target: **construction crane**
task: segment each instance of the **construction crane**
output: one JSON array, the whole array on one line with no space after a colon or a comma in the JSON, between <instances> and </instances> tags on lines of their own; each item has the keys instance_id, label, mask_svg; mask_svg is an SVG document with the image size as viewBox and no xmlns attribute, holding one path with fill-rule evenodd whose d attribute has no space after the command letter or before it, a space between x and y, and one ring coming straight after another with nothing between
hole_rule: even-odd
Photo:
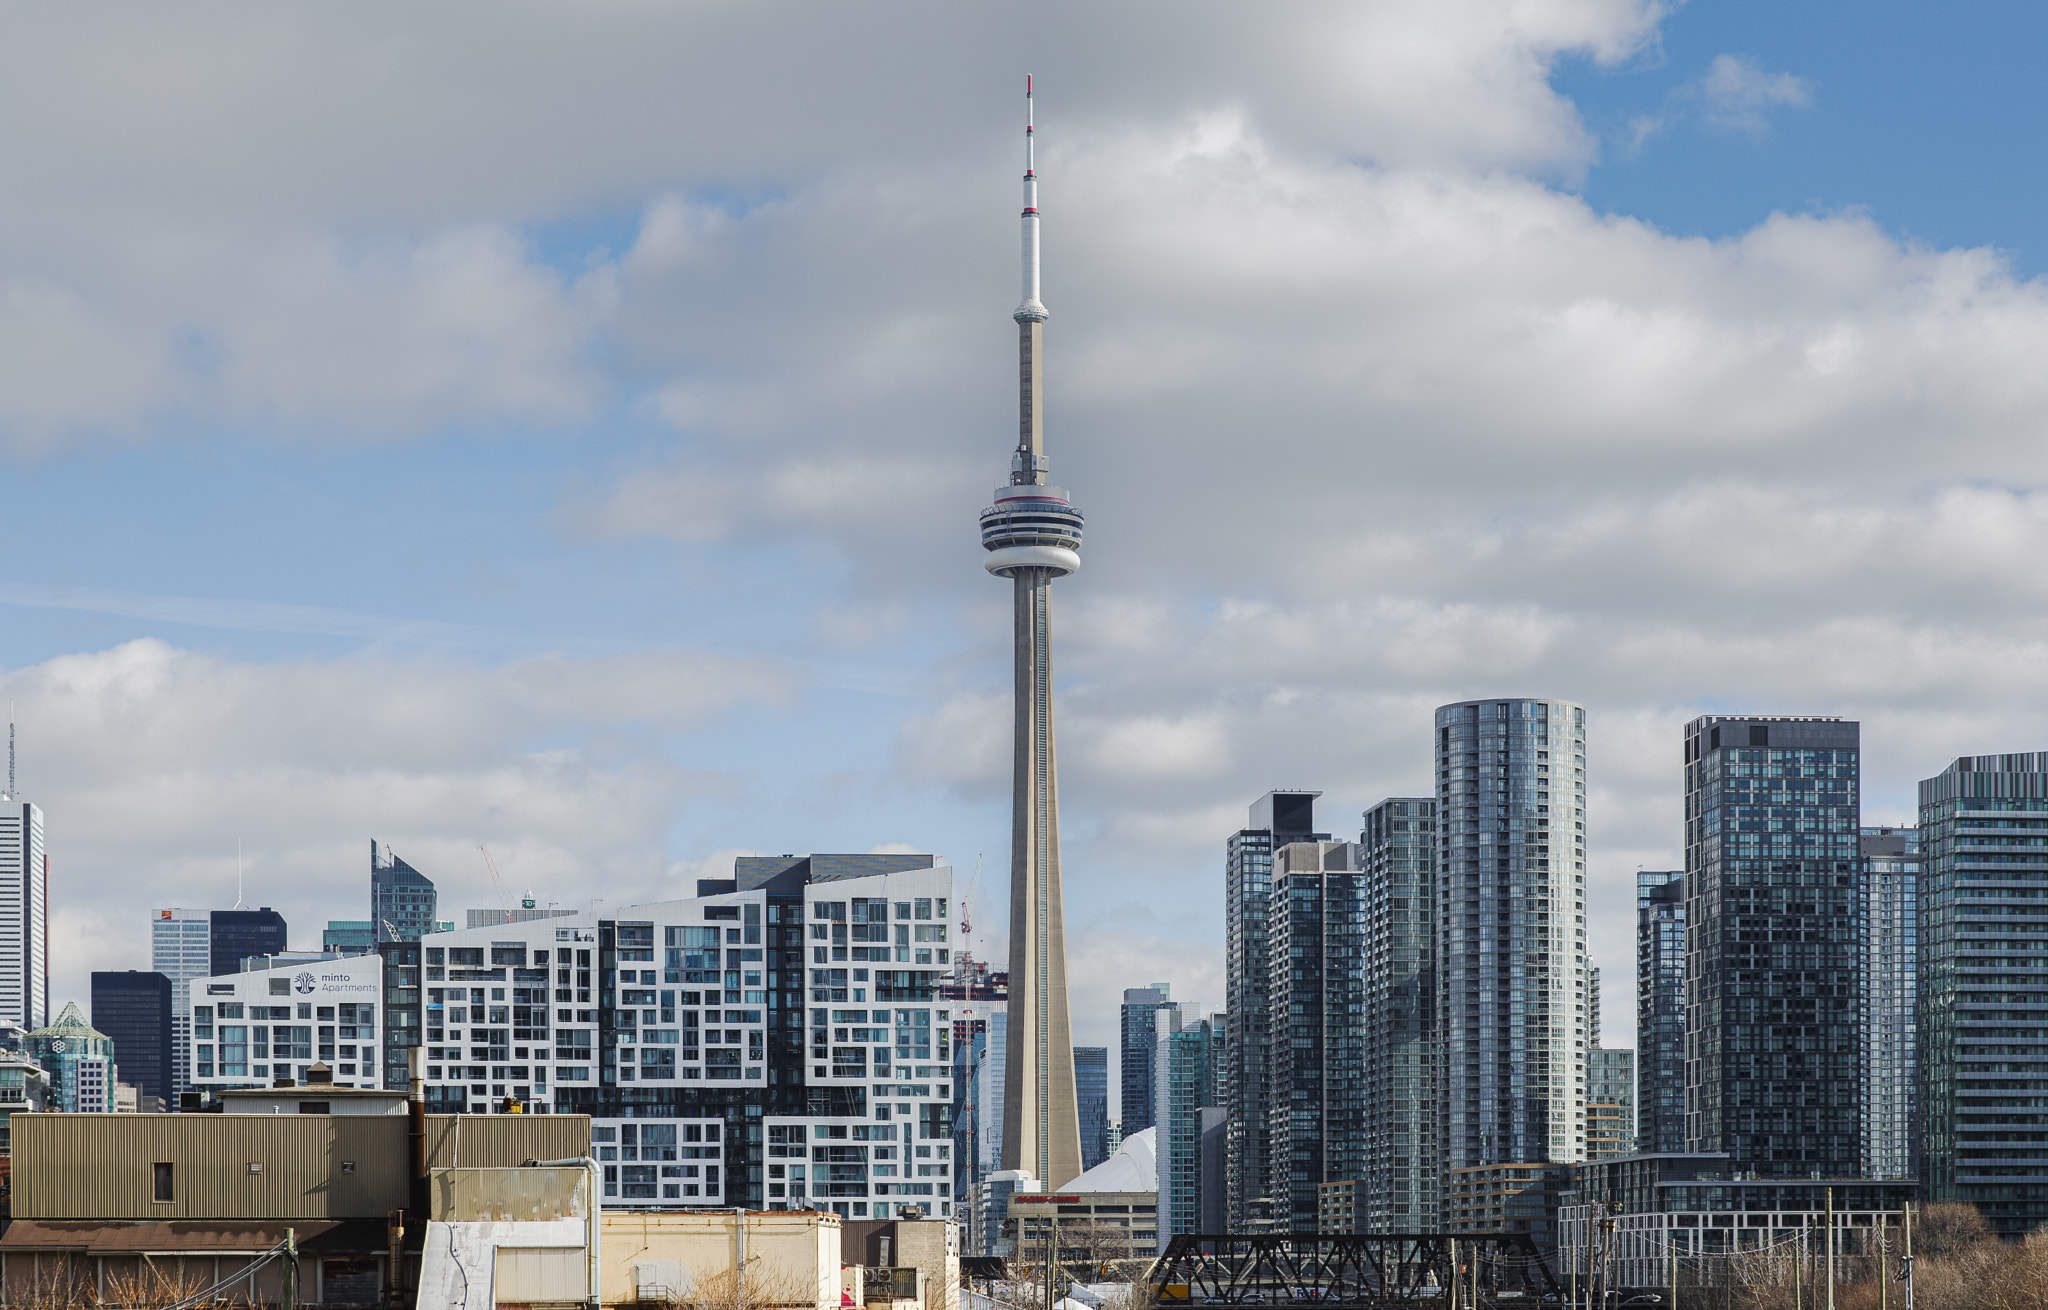
<instances>
[{"instance_id":1,"label":"construction crane","mask_svg":"<svg viewBox=\"0 0 2048 1310\"><path fill-rule=\"evenodd\" d=\"M485 846L480 843L478 848L481 853L501 903L505 922L510 923L515 920L512 911L507 903L509 894L492 857Z\"/></svg>"},{"instance_id":2,"label":"construction crane","mask_svg":"<svg viewBox=\"0 0 2048 1310\"><path fill-rule=\"evenodd\" d=\"M961 899L961 945L963 952L967 949L971 931L971 901L978 884L982 868L982 854L978 852L975 869L966 890Z\"/></svg>"}]
</instances>

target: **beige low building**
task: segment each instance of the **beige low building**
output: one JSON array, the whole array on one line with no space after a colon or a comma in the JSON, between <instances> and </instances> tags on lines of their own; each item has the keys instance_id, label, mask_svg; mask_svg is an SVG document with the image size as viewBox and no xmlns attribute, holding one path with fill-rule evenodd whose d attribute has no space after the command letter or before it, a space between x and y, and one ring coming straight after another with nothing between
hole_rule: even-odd
<instances>
[{"instance_id":1,"label":"beige low building","mask_svg":"<svg viewBox=\"0 0 2048 1310\"><path fill-rule=\"evenodd\" d=\"M864 1270L860 1295L854 1298L862 1305L877 1310L883 1305L910 1301L915 1310L959 1310L961 1274L958 1226L947 1220L849 1221L842 1236L842 1259L847 1266Z\"/></svg>"},{"instance_id":2,"label":"beige low building","mask_svg":"<svg viewBox=\"0 0 2048 1310\"><path fill-rule=\"evenodd\" d=\"M607 1304L644 1304L702 1297L722 1303L744 1304L751 1310L835 1310L842 1305L841 1221L836 1215L814 1211L657 1211L607 1210L603 1215L601 1244L604 1297ZM745 1296L727 1296L743 1284Z\"/></svg>"}]
</instances>

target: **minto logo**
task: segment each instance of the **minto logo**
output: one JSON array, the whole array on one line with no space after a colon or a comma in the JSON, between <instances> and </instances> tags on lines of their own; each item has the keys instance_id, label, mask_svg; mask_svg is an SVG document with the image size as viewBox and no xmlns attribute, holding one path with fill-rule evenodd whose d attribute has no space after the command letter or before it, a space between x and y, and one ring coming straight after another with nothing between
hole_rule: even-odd
<instances>
[{"instance_id":1,"label":"minto logo","mask_svg":"<svg viewBox=\"0 0 2048 1310\"><path fill-rule=\"evenodd\" d=\"M314 975L309 972L300 972L294 979L295 990L300 994L309 994L315 990L316 982Z\"/></svg>"}]
</instances>

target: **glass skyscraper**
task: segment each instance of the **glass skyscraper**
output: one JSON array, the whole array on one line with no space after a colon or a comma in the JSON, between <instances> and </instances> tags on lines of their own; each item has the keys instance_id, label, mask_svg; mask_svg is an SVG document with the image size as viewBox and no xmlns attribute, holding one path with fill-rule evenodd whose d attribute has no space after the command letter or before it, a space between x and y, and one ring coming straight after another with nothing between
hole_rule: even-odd
<instances>
[{"instance_id":1,"label":"glass skyscraper","mask_svg":"<svg viewBox=\"0 0 2048 1310\"><path fill-rule=\"evenodd\" d=\"M31 1028L49 1024L50 994L48 859L46 854L43 811L33 804L0 789L0 1022Z\"/></svg>"},{"instance_id":2,"label":"glass skyscraper","mask_svg":"<svg viewBox=\"0 0 2048 1310\"><path fill-rule=\"evenodd\" d=\"M1681 1153L1685 1148L1685 888L1683 871L1638 871L1636 875L1637 921L1637 1114L1636 1149L1644 1153Z\"/></svg>"},{"instance_id":3,"label":"glass skyscraper","mask_svg":"<svg viewBox=\"0 0 2048 1310\"><path fill-rule=\"evenodd\" d=\"M1859 849L1860 755L1858 723L1832 718L1704 715L1686 726L1684 738L1687 909L1686 1150L1727 1153L1730 1169L1767 1178L1856 1177L1862 1168L1863 1006L1867 914Z\"/></svg>"},{"instance_id":4,"label":"glass skyscraper","mask_svg":"<svg viewBox=\"0 0 2048 1310\"><path fill-rule=\"evenodd\" d=\"M418 942L423 935L436 931L437 894L434 883L391 851L373 840L372 851L370 922L376 941Z\"/></svg>"},{"instance_id":5,"label":"glass skyscraper","mask_svg":"<svg viewBox=\"0 0 2048 1310\"><path fill-rule=\"evenodd\" d=\"M1498 699L1449 704L1436 710L1438 1019L1442 1040L1440 1146L1445 1172L1489 1166L1567 1165L1584 1160L1587 1057L1585 895L1585 710L1556 700ZM1456 1189L1446 1199L1446 1221L1455 1229L1486 1221L1462 1210Z\"/></svg>"},{"instance_id":6,"label":"glass skyscraper","mask_svg":"<svg viewBox=\"0 0 2048 1310\"><path fill-rule=\"evenodd\" d=\"M1865 827L1859 840L1868 918L1863 1016L1865 1049L1865 1176L1898 1179L1914 1177L1916 1152L1915 1076L1916 1060L1915 1002L1919 964L1918 886L1919 834L1916 828Z\"/></svg>"},{"instance_id":7,"label":"glass skyscraper","mask_svg":"<svg viewBox=\"0 0 2048 1310\"><path fill-rule=\"evenodd\" d=\"M2042 1020L2048 1009L2048 817L2048 752L1959 757L1942 774L1919 783L1921 964L1917 1004L1919 1040L1919 1111L1925 1126L1921 1178L1925 1200L1973 1203L1997 1232L2016 1239L2048 1221L2048 1109L2041 1098L2048 1083L2048 1041Z\"/></svg>"},{"instance_id":8,"label":"glass skyscraper","mask_svg":"<svg viewBox=\"0 0 2048 1310\"><path fill-rule=\"evenodd\" d=\"M1439 1181L1436 1141L1435 798L1393 798L1364 812L1359 862L1364 874L1365 939L1365 1104L1364 1232L1426 1232L1438 1229Z\"/></svg>"},{"instance_id":9,"label":"glass skyscraper","mask_svg":"<svg viewBox=\"0 0 2048 1310\"><path fill-rule=\"evenodd\" d=\"M1156 1017L1155 1056L1155 1152L1158 1186L1158 1232L1161 1250L1174 1234L1203 1232L1203 1204L1205 1189L1213 1188L1216 1180L1204 1176L1203 1109L1213 1108L1220 1097L1220 1077L1227 1052L1226 1019L1221 1014L1198 1019L1196 1004L1187 1003L1162 1009Z\"/></svg>"},{"instance_id":10,"label":"glass skyscraper","mask_svg":"<svg viewBox=\"0 0 2048 1310\"><path fill-rule=\"evenodd\" d=\"M1154 1074L1156 1037L1154 1016L1160 1008L1171 1003L1169 984L1153 983L1147 987L1124 989L1121 1012L1120 1095L1122 1136L1131 1137L1154 1123Z\"/></svg>"},{"instance_id":11,"label":"glass skyscraper","mask_svg":"<svg viewBox=\"0 0 2048 1310\"><path fill-rule=\"evenodd\" d=\"M280 913L267 906L252 910L236 909L210 911L209 920L210 977L242 972L245 960L282 954L288 949L286 921Z\"/></svg>"},{"instance_id":12,"label":"glass skyscraper","mask_svg":"<svg viewBox=\"0 0 2048 1310\"><path fill-rule=\"evenodd\" d=\"M157 1098L165 1109L177 1108L171 1089L173 1072L171 1007L173 989L170 980L158 972L132 971L93 971L90 977L92 1024L111 1041L120 1081L133 1085L142 1096Z\"/></svg>"},{"instance_id":13,"label":"glass skyscraper","mask_svg":"<svg viewBox=\"0 0 2048 1310\"><path fill-rule=\"evenodd\" d=\"M1366 1177L1366 897L1357 844L1346 842L1299 842L1282 846L1275 855L1268 925L1270 948L1266 1082L1269 1194L1277 1202L1273 1218L1295 1233L1315 1230L1320 1183Z\"/></svg>"},{"instance_id":14,"label":"glass skyscraper","mask_svg":"<svg viewBox=\"0 0 2048 1310\"><path fill-rule=\"evenodd\" d=\"M1249 826L1228 838L1226 853L1226 976L1228 1025L1226 1066L1221 1090L1229 1112L1226 1170L1230 1230L1245 1232L1274 1203L1268 1191L1266 1056L1269 952L1267 917L1271 899L1273 858L1276 848L1296 841L1327 841L1330 834L1313 832L1315 791L1270 791L1251 806Z\"/></svg>"},{"instance_id":15,"label":"glass skyscraper","mask_svg":"<svg viewBox=\"0 0 2048 1310\"><path fill-rule=\"evenodd\" d=\"M173 1106L179 1094L191 1089L191 1018L190 981L212 976L211 910L161 907L153 912L151 931L151 969L167 977L172 984L170 1042L172 1059L169 1082L169 1099Z\"/></svg>"},{"instance_id":16,"label":"glass skyscraper","mask_svg":"<svg viewBox=\"0 0 2048 1310\"><path fill-rule=\"evenodd\" d=\"M1073 1047L1083 1170L1092 1168L1107 1158L1109 1133L1108 1100L1108 1052L1106 1047L1077 1047Z\"/></svg>"},{"instance_id":17,"label":"glass skyscraper","mask_svg":"<svg viewBox=\"0 0 2048 1310\"><path fill-rule=\"evenodd\" d=\"M1635 1154L1635 1051L1624 1048L1604 1048L1595 1046L1588 1051L1587 1127L1587 1159L1596 1162Z\"/></svg>"}]
</instances>

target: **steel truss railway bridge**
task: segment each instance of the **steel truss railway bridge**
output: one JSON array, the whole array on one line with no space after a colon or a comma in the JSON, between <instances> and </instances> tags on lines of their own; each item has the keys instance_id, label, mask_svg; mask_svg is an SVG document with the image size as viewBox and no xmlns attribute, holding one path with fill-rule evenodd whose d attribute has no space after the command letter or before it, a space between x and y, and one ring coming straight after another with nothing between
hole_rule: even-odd
<instances>
[{"instance_id":1,"label":"steel truss railway bridge","mask_svg":"<svg viewBox=\"0 0 2048 1310\"><path fill-rule=\"evenodd\" d=\"M1529 1237L1524 1234L1297 1234L1174 1236L1150 1275L1154 1293L1163 1307L1208 1305L1297 1306L1304 1310L1379 1310L1453 1301L1458 1310L1563 1303L1565 1292Z\"/></svg>"}]
</instances>

